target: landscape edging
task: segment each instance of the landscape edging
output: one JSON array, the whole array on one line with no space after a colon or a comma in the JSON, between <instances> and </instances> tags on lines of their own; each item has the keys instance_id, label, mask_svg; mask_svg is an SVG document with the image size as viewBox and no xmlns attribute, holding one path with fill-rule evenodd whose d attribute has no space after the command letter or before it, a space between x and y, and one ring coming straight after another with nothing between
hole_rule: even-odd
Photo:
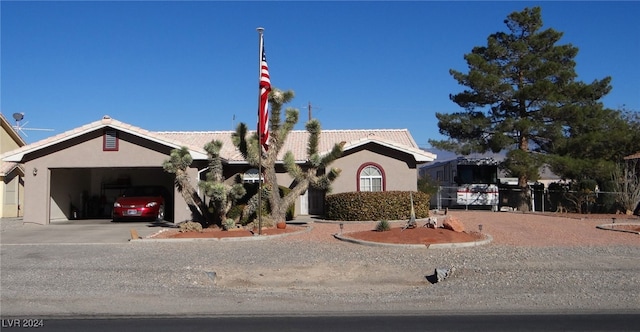
<instances>
[{"instance_id":1,"label":"landscape edging","mask_svg":"<svg viewBox=\"0 0 640 332\"><path fill-rule=\"evenodd\" d=\"M401 247L419 249L423 248L432 249L441 249L458 248L473 247L483 245L490 243L493 239L492 235L486 234L482 234L486 237L483 240L464 242L443 243L427 244L401 244L378 242L368 241L364 240L360 240L352 238L337 233L333 235L336 239L347 242L364 245L371 246L394 247Z\"/></svg>"},{"instance_id":2,"label":"landscape edging","mask_svg":"<svg viewBox=\"0 0 640 332\"><path fill-rule=\"evenodd\" d=\"M254 236L225 237L219 238L211 237L213 238L145 238L132 240L129 242L179 242L214 241L245 241L266 240L283 237L291 235L303 234L310 231L314 228L311 226L296 226L304 229L297 231L271 235L260 235L254 234Z\"/></svg>"}]
</instances>

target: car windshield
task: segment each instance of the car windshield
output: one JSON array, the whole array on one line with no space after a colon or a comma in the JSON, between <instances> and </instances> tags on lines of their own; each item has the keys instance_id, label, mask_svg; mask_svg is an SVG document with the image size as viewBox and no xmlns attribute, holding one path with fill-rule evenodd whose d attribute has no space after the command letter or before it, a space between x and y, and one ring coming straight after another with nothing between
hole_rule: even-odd
<instances>
[{"instance_id":1,"label":"car windshield","mask_svg":"<svg viewBox=\"0 0 640 332\"><path fill-rule=\"evenodd\" d=\"M160 187L131 187L127 189L126 189L122 196L127 197L137 197L158 196L162 196L162 191Z\"/></svg>"}]
</instances>

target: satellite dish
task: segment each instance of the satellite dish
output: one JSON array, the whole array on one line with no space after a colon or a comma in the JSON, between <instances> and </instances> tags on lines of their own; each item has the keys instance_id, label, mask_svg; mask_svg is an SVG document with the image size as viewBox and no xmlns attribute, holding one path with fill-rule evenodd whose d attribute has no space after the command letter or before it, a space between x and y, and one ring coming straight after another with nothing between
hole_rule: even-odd
<instances>
[{"instance_id":1,"label":"satellite dish","mask_svg":"<svg viewBox=\"0 0 640 332\"><path fill-rule=\"evenodd\" d=\"M26 122L21 125L20 123L24 118L24 113L13 113L13 117L16 121L16 125L12 127L17 131L17 132L22 133L25 137L28 136L25 131L26 130L47 131L53 131L53 129L33 128L29 128L25 127L28 122Z\"/></svg>"}]
</instances>

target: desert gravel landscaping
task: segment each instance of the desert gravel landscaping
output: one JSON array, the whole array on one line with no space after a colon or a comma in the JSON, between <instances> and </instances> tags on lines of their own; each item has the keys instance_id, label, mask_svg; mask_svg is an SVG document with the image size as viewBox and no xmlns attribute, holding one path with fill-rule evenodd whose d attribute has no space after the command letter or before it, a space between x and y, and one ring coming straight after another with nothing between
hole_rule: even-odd
<instances>
[{"instance_id":1,"label":"desert gravel landscaping","mask_svg":"<svg viewBox=\"0 0 640 332\"><path fill-rule=\"evenodd\" d=\"M200 241L166 242L133 241L121 244L63 245L1 245L2 315L72 316L77 315L182 315L249 314L393 313L544 312L558 313L579 312L640 312L640 235L596 229L597 225L611 222L610 216L570 216L478 211L449 211L471 230L476 231L481 223L484 232L493 236L493 242L479 247L450 249L411 249L396 247L373 247L338 241L331 236L340 230L336 223L312 222L309 231L261 241ZM438 268L453 267L456 272L446 280L433 284L426 279ZM373 229L375 222L344 224L344 232ZM615 216L618 222L640 223L638 217Z\"/></svg>"}]
</instances>

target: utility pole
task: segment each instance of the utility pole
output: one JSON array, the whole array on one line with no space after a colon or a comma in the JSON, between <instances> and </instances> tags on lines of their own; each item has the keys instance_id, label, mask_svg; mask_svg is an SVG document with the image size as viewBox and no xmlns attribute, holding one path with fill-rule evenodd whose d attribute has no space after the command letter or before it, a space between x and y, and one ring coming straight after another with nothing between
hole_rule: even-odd
<instances>
[{"instance_id":1,"label":"utility pole","mask_svg":"<svg viewBox=\"0 0 640 332\"><path fill-rule=\"evenodd\" d=\"M308 103L308 120L310 121L312 118L312 106L310 100Z\"/></svg>"}]
</instances>

